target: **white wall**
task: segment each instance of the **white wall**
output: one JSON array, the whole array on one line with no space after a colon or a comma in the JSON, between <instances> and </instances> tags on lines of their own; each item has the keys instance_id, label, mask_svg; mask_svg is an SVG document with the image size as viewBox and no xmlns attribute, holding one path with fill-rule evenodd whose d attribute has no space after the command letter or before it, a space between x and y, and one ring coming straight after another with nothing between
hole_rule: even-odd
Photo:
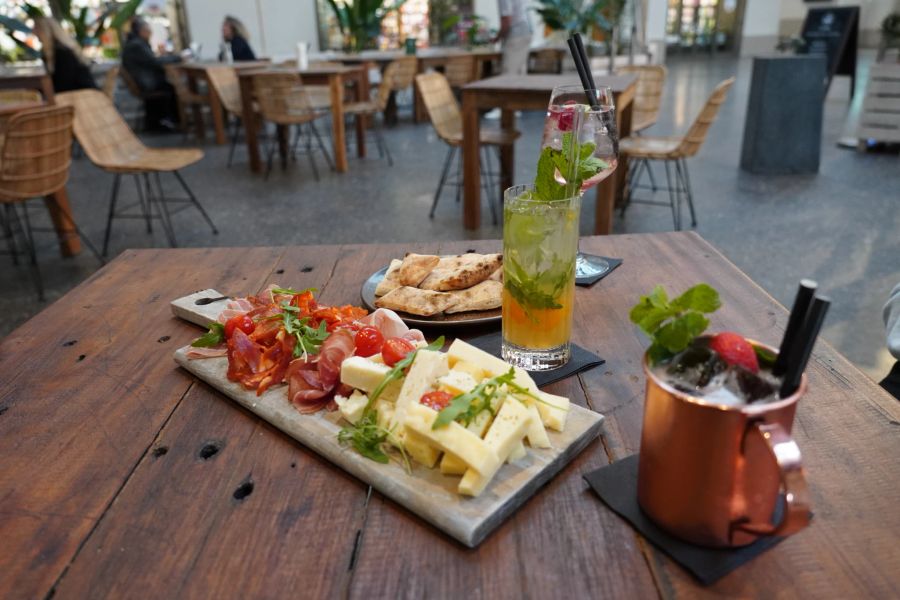
<instances>
[{"instance_id":1,"label":"white wall","mask_svg":"<svg viewBox=\"0 0 900 600\"><path fill-rule=\"evenodd\" d=\"M318 39L315 0L185 0L185 4L191 41L202 43L202 57L208 59L216 58L221 40L221 24L225 15L235 16L245 24L251 36L250 43L256 55L277 58L290 58L295 56L297 41L307 41L317 48Z\"/></svg>"}]
</instances>

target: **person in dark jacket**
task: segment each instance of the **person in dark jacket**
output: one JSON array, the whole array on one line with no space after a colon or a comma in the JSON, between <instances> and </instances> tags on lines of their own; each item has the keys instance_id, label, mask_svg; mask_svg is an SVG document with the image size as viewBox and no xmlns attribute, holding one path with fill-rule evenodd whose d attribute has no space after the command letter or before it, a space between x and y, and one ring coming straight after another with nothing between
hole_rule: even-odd
<instances>
[{"instance_id":1,"label":"person in dark jacket","mask_svg":"<svg viewBox=\"0 0 900 600\"><path fill-rule=\"evenodd\" d=\"M41 43L42 49L42 58L48 73L51 75L54 91L57 93L88 88L96 89L97 86L90 71L89 62L83 55L76 41L64 31L57 21L51 18L40 17L35 20L34 31Z\"/></svg>"},{"instance_id":2,"label":"person in dark jacket","mask_svg":"<svg viewBox=\"0 0 900 600\"><path fill-rule=\"evenodd\" d=\"M222 29L223 40L230 45L232 58L235 61L252 61L257 59L248 41L249 34L241 21L232 16L226 16L223 22ZM225 56L220 55L220 60L225 60Z\"/></svg>"},{"instance_id":3,"label":"person in dark jacket","mask_svg":"<svg viewBox=\"0 0 900 600\"><path fill-rule=\"evenodd\" d=\"M147 95L145 99L145 127L150 130L172 130L177 129L178 113L174 87L167 81L164 66L165 62L178 62L178 57L159 58L153 52L150 46L151 29L148 23L142 19L136 18L132 21L130 33L122 51L122 67L126 70L140 90Z\"/></svg>"}]
</instances>

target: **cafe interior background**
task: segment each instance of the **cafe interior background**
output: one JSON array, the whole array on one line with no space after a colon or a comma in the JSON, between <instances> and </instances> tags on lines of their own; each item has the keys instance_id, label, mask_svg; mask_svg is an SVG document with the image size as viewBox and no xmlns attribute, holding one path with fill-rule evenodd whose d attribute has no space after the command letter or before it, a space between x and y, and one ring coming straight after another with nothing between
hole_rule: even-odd
<instances>
[{"instance_id":1,"label":"cafe interior background","mask_svg":"<svg viewBox=\"0 0 900 600\"><path fill-rule=\"evenodd\" d=\"M900 174L895 137L884 141L857 137L871 67L880 63L896 64L898 33L888 29L890 16L900 11L897 0L806 2L798 0L628 0L616 16L614 34L595 28L588 37L594 65L603 69L612 46L620 64L663 64L669 69L658 120L648 134L665 135L684 132L717 82L734 73L738 79L691 170L700 217L696 230L784 305L789 305L799 277L814 277L835 299L823 336L873 378L883 377L894 361L885 348L881 309L892 287L900 281L900 210ZM412 122L412 93L398 94L400 119L384 131L394 158L390 167L376 155L353 162L349 173L339 174L324 169L315 180L302 162L264 180L249 172L241 147L231 168L225 166L228 149L192 135L138 134L149 145L202 147L206 158L185 172L222 231L216 237L198 223L180 224L180 246L215 246L412 241L500 237L501 229L485 218L477 231L462 228L459 206L445 198L433 220L427 215L444 152L429 123ZM859 6L855 88L846 74L835 74L825 95L818 169L802 174L756 174L740 166L748 117L754 58L793 51L809 9ZM245 24L257 55L277 61L296 59L298 42L308 42L312 53L342 48L346 41L326 0L147 0L132 8L152 25L152 47L177 54L191 48L196 58L215 61L221 46L221 18L233 14ZM400 48L411 38L419 49L438 46L487 47L500 22L496 0L408 0L382 20L380 33L371 45L382 50ZM77 150L68 187L74 213L87 236L98 242L103 237L109 183ZM26 270L7 261L0 272L0 335L9 332L47 305L37 301ZM15 28L14 22L30 24L29 7L53 13L47 0L8 1L0 2L4 22L0 40L4 65L35 60L36 38ZM53 247L40 252L47 302L52 302L100 267L90 255L64 259ZM527 182L537 155L543 114L524 114L518 119L517 176ZM666 208L634 206L614 220L614 233L672 230ZM82 40L99 83L119 54L120 34L109 28L100 37ZM531 69L540 71L539 49L565 47L566 32L551 29L534 10L528 13L533 29ZM82 9L88 24L110 6L122 8L130 3L73 0L62 23L72 31ZM165 246L160 233L146 236L120 228L113 235L111 257L130 247ZM115 90L116 105L128 119L141 105L120 82ZM575 72L566 53L548 69ZM556 5L570 9L580 4L575 0L559 0ZM372 74L373 90L378 82L377 69Z\"/></svg>"}]
</instances>

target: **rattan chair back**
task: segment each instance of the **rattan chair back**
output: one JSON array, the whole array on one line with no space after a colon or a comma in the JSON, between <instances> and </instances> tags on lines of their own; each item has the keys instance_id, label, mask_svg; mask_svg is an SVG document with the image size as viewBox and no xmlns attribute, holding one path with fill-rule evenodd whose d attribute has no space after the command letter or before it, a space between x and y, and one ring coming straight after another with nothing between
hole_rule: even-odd
<instances>
[{"instance_id":1,"label":"rattan chair back","mask_svg":"<svg viewBox=\"0 0 900 600\"><path fill-rule=\"evenodd\" d=\"M15 202L48 195L64 187L68 179L71 159L73 116L74 108L66 106L47 106L18 112L9 119L0 156L0 202Z\"/></svg>"},{"instance_id":2,"label":"rattan chair back","mask_svg":"<svg viewBox=\"0 0 900 600\"><path fill-rule=\"evenodd\" d=\"M417 63L415 57L404 57L389 63L382 74L381 81L378 88L375 102L379 111L385 111L392 92L406 89L413 84L416 73Z\"/></svg>"},{"instance_id":3,"label":"rattan chair back","mask_svg":"<svg viewBox=\"0 0 900 600\"><path fill-rule=\"evenodd\" d=\"M447 79L443 74L436 72L429 72L415 76L416 82L421 99L425 106L432 124L439 137L447 143L458 144L462 137L462 120L459 106Z\"/></svg>"},{"instance_id":4,"label":"rattan chair back","mask_svg":"<svg viewBox=\"0 0 900 600\"><path fill-rule=\"evenodd\" d=\"M659 65L635 65L633 66L626 66L619 69L619 73L632 73L638 76L635 95L632 106L632 132L640 132L656 123L658 116L667 73L666 67Z\"/></svg>"},{"instance_id":5,"label":"rattan chair back","mask_svg":"<svg viewBox=\"0 0 900 600\"><path fill-rule=\"evenodd\" d=\"M316 116L308 94L304 87L298 74L285 72L260 73L253 77L254 90L260 113L264 119L279 124L291 124L308 122Z\"/></svg>"},{"instance_id":6,"label":"rattan chair back","mask_svg":"<svg viewBox=\"0 0 900 600\"><path fill-rule=\"evenodd\" d=\"M144 153L145 147L128 126L109 98L98 90L84 89L55 95L56 103L61 105L74 107L75 111L74 134L85 153L92 162L101 168L116 169L133 158Z\"/></svg>"},{"instance_id":7,"label":"rattan chair back","mask_svg":"<svg viewBox=\"0 0 900 600\"><path fill-rule=\"evenodd\" d=\"M39 91L32 89L10 89L0 90L0 106L8 106L13 105L39 103L43 101L43 97Z\"/></svg>"},{"instance_id":8,"label":"rattan chair back","mask_svg":"<svg viewBox=\"0 0 900 600\"><path fill-rule=\"evenodd\" d=\"M444 64L444 74L451 88L458 88L476 79L475 74L475 60L474 56L468 55L449 57Z\"/></svg>"},{"instance_id":9,"label":"rattan chair back","mask_svg":"<svg viewBox=\"0 0 900 600\"><path fill-rule=\"evenodd\" d=\"M229 66L222 65L207 68L207 78L212 89L218 96L223 107L230 113L237 116L241 116L242 112L242 108L239 79L234 68Z\"/></svg>"},{"instance_id":10,"label":"rattan chair back","mask_svg":"<svg viewBox=\"0 0 900 600\"><path fill-rule=\"evenodd\" d=\"M680 157L690 157L696 155L704 142L710 127L715 120L721 105L725 100L728 92L736 79L732 77L718 84L682 140L677 153Z\"/></svg>"},{"instance_id":11,"label":"rattan chair back","mask_svg":"<svg viewBox=\"0 0 900 600\"><path fill-rule=\"evenodd\" d=\"M106 96L111 99L114 99L115 92L121 68L121 66L117 64L111 67L107 72L101 89Z\"/></svg>"}]
</instances>

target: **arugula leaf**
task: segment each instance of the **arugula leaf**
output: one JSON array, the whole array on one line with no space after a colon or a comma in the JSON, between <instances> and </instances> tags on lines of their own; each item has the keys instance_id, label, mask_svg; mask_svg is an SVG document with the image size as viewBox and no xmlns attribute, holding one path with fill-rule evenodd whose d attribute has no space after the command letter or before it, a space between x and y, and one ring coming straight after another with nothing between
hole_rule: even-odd
<instances>
[{"instance_id":1,"label":"arugula leaf","mask_svg":"<svg viewBox=\"0 0 900 600\"><path fill-rule=\"evenodd\" d=\"M404 372L407 367L411 366L414 361L417 354L421 349L416 349L408 354L405 358L397 362L372 392L369 397L369 401L364 412L368 413L371 407L375 402L387 386L392 382L405 376ZM422 349L436 351L441 349L444 344L444 337L442 335Z\"/></svg>"},{"instance_id":2,"label":"arugula leaf","mask_svg":"<svg viewBox=\"0 0 900 600\"><path fill-rule=\"evenodd\" d=\"M191 343L191 347L213 347L219 345L225 341L224 325L218 322L214 322L210 324L208 332Z\"/></svg>"},{"instance_id":3,"label":"arugula leaf","mask_svg":"<svg viewBox=\"0 0 900 600\"><path fill-rule=\"evenodd\" d=\"M647 352L652 365L672 356L688 347L694 339L705 331L709 324L708 318L704 314L714 313L721 305L718 292L708 284L702 283L692 287L676 298L670 301L664 287L658 284L649 295L642 296L630 312L630 320L634 323L651 338L652 343Z\"/></svg>"},{"instance_id":4,"label":"arugula leaf","mask_svg":"<svg viewBox=\"0 0 900 600\"><path fill-rule=\"evenodd\" d=\"M306 354L317 354L321 346L330 334L327 330L327 323L323 321L315 328L308 325L310 317L298 317L299 308L285 302L280 306L283 310L281 317L285 331L296 338L293 355L296 359Z\"/></svg>"},{"instance_id":5,"label":"arugula leaf","mask_svg":"<svg viewBox=\"0 0 900 600\"><path fill-rule=\"evenodd\" d=\"M384 464L389 463L389 458L381 446L387 441L389 432L377 425L375 412L371 412L365 415L355 424L341 429L338 434L338 439L341 444L350 443L353 448L363 456L377 462Z\"/></svg>"},{"instance_id":6,"label":"arugula leaf","mask_svg":"<svg viewBox=\"0 0 900 600\"><path fill-rule=\"evenodd\" d=\"M456 420L460 420L464 425L468 425L479 414L485 410L493 411L492 402L497 395L501 385L511 384L516 374L512 366L507 373L483 381L474 388L468 392L455 396L447 406L439 412L437 417L432 425L433 430L447 425Z\"/></svg>"},{"instance_id":7,"label":"arugula leaf","mask_svg":"<svg viewBox=\"0 0 900 600\"><path fill-rule=\"evenodd\" d=\"M280 294L299 295L308 292L315 293L318 291L317 288L306 288L302 290L297 290L290 288L284 288L279 287L271 289L271 292L275 294Z\"/></svg>"}]
</instances>

